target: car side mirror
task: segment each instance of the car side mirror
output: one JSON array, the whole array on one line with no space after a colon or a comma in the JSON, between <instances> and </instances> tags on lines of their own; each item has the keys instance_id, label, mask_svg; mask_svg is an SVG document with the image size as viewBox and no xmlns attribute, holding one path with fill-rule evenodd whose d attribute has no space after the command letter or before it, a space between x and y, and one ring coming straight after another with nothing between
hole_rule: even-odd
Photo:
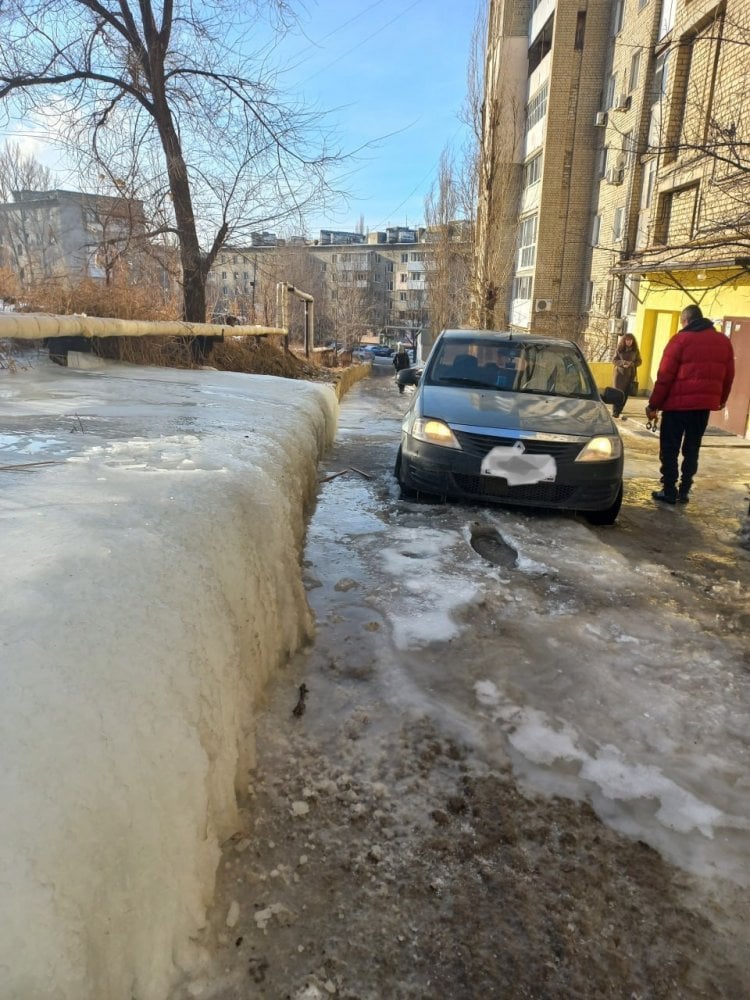
<instances>
[{"instance_id":1,"label":"car side mirror","mask_svg":"<svg viewBox=\"0 0 750 1000\"><path fill-rule=\"evenodd\" d=\"M601 398L604 403L608 405L612 405L616 407L624 405L624 392L613 387L606 387L601 394Z\"/></svg>"}]
</instances>

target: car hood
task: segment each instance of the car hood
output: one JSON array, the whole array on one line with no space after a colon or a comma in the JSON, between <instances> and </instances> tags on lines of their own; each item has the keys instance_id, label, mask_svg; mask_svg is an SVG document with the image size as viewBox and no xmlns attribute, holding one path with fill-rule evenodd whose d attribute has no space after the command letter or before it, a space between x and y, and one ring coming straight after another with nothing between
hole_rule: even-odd
<instances>
[{"instance_id":1,"label":"car hood","mask_svg":"<svg viewBox=\"0 0 750 1000\"><path fill-rule=\"evenodd\" d=\"M468 388L423 385L420 392L419 409L422 416L441 419L453 427L468 429L506 430L532 435L566 435L586 437L598 434L616 434L617 429L606 407L600 400L596 400Z\"/></svg>"}]
</instances>

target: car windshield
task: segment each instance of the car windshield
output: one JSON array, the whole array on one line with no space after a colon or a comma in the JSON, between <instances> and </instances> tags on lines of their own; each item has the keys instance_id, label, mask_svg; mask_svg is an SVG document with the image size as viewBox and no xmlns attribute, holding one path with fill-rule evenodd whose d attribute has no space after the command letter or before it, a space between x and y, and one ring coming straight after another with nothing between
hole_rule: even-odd
<instances>
[{"instance_id":1,"label":"car windshield","mask_svg":"<svg viewBox=\"0 0 750 1000\"><path fill-rule=\"evenodd\" d=\"M574 346L562 341L558 344L536 343L520 340L454 340L447 338L436 344L425 373L425 383L435 385L480 387L493 390L594 399L595 389L583 358Z\"/></svg>"}]
</instances>

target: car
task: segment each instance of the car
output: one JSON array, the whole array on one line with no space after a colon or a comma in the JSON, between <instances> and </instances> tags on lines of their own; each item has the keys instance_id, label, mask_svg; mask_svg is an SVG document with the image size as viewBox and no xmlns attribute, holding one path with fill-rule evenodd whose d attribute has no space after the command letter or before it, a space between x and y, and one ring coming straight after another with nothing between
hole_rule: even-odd
<instances>
[{"instance_id":1,"label":"car","mask_svg":"<svg viewBox=\"0 0 750 1000\"><path fill-rule=\"evenodd\" d=\"M383 345L378 345L371 348L373 355L377 357L392 357L395 353L393 348Z\"/></svg>"},{"instance_id":2,"label":"car","mask_svg":"<svg viewBox=\"0 0 750 1000\"><path fill-rule=\"evenodd\" d=\"M371 361L373 357L373 347L369 345L361 345L352 351L352 357L362 361Z\"/></svg>"},{"instance_id":3,"label":"car","mask_svg":"<svg viewBox=\"0 0 750 1000\"><path fill-rule=\"evenodd\" d=\"M446 329L436 340L403 420L395 470L403 498L484 502L582 512L592 524L614 524L621 507L624 457L621 437L606 404L616 402L613 388L600 395L589 368L578 346L571 341L507 332Z\"/></svg>"}]
</instances>

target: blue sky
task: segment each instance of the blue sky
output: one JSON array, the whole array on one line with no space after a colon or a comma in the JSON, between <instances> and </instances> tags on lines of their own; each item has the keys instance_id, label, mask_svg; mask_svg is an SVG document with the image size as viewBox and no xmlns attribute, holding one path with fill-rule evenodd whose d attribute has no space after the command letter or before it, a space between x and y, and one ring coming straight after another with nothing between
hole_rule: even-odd
<instances>
[{"instance_id":1,"label":"blue sky","mask_svg":"<svg viewBox=\"0 0 750 1000\"><path fill-rule=\"evenodd\" d=\"M338 122L343 148L354 149L370 143L346 169L341 185L350 192L350 200L337 202L326 215L311 220L311 232L325 225L352 230L363 214L366 230L423 222L425 197L435 175L440 155L446 144L460 145L467 134L458 117L466 93L468 56L478 0L349 0L308 0L303 25L309 44L302 36L288 41L285 50L297 54L298 67L289 75L307 101L334 111L333 118Z\"/></svg>"},{"instance_id":2,"label":"blue sky","mask_svg":"<svg viewBox=\"0 0 750 1000\"><path fill-rule=\"evenodd\" d=\"M293 33L285 38L272 57L284 68L279 80L285 96L296 96L328 112L342 151L361 150L334 177L334 187L348 191L348 198L338 199L308 219L307 233L314 236L319 228L354 229L363 215L366 231L393 225L417 225L424 220L424 199L435 176L441 152L448 143L459 148L468 133L458 116L466 95L468 54L479 0L297 0L298 24ZM57 184L77 190L76 174L65 168L64 152L45 145L51 133L30 129L27 123L0 136L20 140L25 152L33 152L45 165L58 169Z\"/></svg>"}]
</instances>

